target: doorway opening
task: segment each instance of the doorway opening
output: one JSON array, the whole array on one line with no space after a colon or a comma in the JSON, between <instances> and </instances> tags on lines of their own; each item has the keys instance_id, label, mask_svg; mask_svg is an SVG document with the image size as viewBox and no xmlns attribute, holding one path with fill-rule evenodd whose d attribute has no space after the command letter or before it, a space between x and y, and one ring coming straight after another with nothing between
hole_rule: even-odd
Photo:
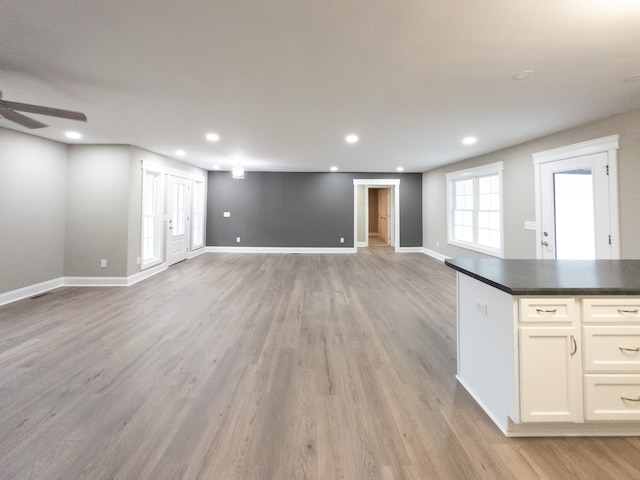
<instances>
[{"instance_id":1,"label":"doorway opening","mask_svg":"<svg viewBox=\"0 0 640 480\"><path fill-rule=\"evenodd\" d=\"M386 246L390 245L391 231L392 226L389 221L390 193L390 189L385 187L381 188L377 188L367 187L367 205L368 213L367 217L368 223L367 234L367 243L369 247L380 246Z\"/></svg>"},{"instance_id":2,"label":"doorway opening","mask_svg":"<svg viewBox=\"0 0 640 480\"><path fill-rule=\"evenodd\" d=\"M376 245L393 247L395 251L399 251L400 245L400 218L399 214L400 202L399 190L400 186L400 179L354 179L354 250L358 247L367 247Z\"/></svg>"}]
</instances>

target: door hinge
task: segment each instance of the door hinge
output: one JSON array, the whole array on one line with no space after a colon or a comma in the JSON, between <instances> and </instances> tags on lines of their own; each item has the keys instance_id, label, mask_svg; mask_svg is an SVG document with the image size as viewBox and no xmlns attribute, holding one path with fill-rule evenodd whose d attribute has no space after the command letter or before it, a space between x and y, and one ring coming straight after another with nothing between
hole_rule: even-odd
<instances>
[{"instance_id":1,"label":"door hinge","mask_svg":"<svg viewBox=\"0 0 640 480\"><path fill-rule=\"evenodd\" d=\"M606 175L609 175L609 165L606 165Z\"/></svg>"},{"instance_id":2,"label":"door hinge","mask_svg":"<svg viewBox=\"0 0 640 480\"><path fill-rule=\"evenodd\" d=\"M612 243L612 239L610 234L608 237L608 242L610 246Z\"/></svg>"}]
</instances>

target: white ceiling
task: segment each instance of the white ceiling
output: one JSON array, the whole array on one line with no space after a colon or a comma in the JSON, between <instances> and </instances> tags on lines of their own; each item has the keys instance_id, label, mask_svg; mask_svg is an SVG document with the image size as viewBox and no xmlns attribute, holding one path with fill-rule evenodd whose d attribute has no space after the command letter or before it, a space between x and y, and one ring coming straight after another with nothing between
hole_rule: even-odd
<instances>
[{"instance_id":1,"label":"white ceiling","mask_svg":"<svg viewBox=\"0 0 640 480\"><path fill-rule=\"evenodd\" d=\"M68 0L48 1L0 0L0 89L7 100L82 111L88 115L88 123L30 115L51 126L30 133L64 142L65 130L76 130L85 135L80 142L94 144L132 144L176 159L175 149L186 150L183 160L210 170L215 163L228 170L238 161L249 171L327 171L332 164L344 171L390 172L402 164L407 172L420 172L447 163L489 152L640 106L640 81L624 81L640 72L640 0L182 0ZM511 80L512 75L529 68L537 73L525 80ZM361 142L350 146L343 141L347 133L358 133ZM204 135L212 130L221 136L219 143L206 142ZM479 138L475 145L463 146L460 139L471 134ZM0 126L27 131L1 118Z\"/></svg>"}]
</instances>

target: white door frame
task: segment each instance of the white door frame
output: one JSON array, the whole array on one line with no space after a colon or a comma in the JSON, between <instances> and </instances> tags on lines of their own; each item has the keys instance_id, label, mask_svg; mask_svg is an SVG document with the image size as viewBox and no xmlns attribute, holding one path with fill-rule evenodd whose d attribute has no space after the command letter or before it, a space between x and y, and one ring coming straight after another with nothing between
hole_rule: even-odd
<instances>
[{"instance_id":1,"label":"white door frame","mask_svg":"<svg viewBox=\"0 0 640 480\"><path fill-rule=\"evenodd\" d=\"M167 177L166 214L166 222L165 261L169 266L183 260L187 259L190 251L191 225L190 219L191 215L191 188L192 180L185 177L171 175ZM184 197L184 232L182 236L183 249L177 254L173 252L174 241L172 228L176 226L172 224L172 208L173 203L172 194L172 184L181 184L185 186Z\"/></svg>"},{"instance_id":2,"label":"white door frame","mask_svg":"<svg viewBox=\"0 0 640 480\"><path fill-rule=\"evenodd\" d=\"M551 162L567 160L599 153L606 153L608 162L608 187L609 227L611 238L611 259L620 259L618 200L617 175L617 150L619 146L619 135L616 135L605 137L532 154L534 167L536 221L536 255L539 259L544 258L542 226L543 209L542 204L543 194L542 165Z\"/></svg>"},{"instance_id":3,"label":"white door frame","mask_svg":"<svg viewBox=\"0 0 640 480\"><path fill-rule=\"evenodd\" d=\"M358 186L365 186L365 232L367 236L366 242L368 246L368 187L383 188L389 188L393 196L393 238L389 240L397 253L400 248L400 217L399 213L400 205L400 179L353 179L354 189L354 250L357 251L358 241L357 242L358 226Z\"/></svg>"}]
</instances>

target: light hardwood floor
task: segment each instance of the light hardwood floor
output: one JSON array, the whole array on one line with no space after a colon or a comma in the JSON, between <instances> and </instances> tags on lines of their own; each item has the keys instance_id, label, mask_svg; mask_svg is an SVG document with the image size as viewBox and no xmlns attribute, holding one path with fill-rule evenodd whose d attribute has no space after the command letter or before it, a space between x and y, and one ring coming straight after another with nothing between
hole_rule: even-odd
<instances>
[{"instance_id":1,"label":"light hardwood floor","mask_svg":"<svg viewBox=\"0 0 640 480\"><path fill-rule=\"evenodd\" d=\"M0 307L0 479L283 479L354 480L393 479L640 479L640 438L570 438L510 439L503 436L455 379L455 272L423 254L397 254L382 246L351 254L207 254L171 267L168 271L128 288L62 288L45 295Z\"/></svg>"}]
</instances>

